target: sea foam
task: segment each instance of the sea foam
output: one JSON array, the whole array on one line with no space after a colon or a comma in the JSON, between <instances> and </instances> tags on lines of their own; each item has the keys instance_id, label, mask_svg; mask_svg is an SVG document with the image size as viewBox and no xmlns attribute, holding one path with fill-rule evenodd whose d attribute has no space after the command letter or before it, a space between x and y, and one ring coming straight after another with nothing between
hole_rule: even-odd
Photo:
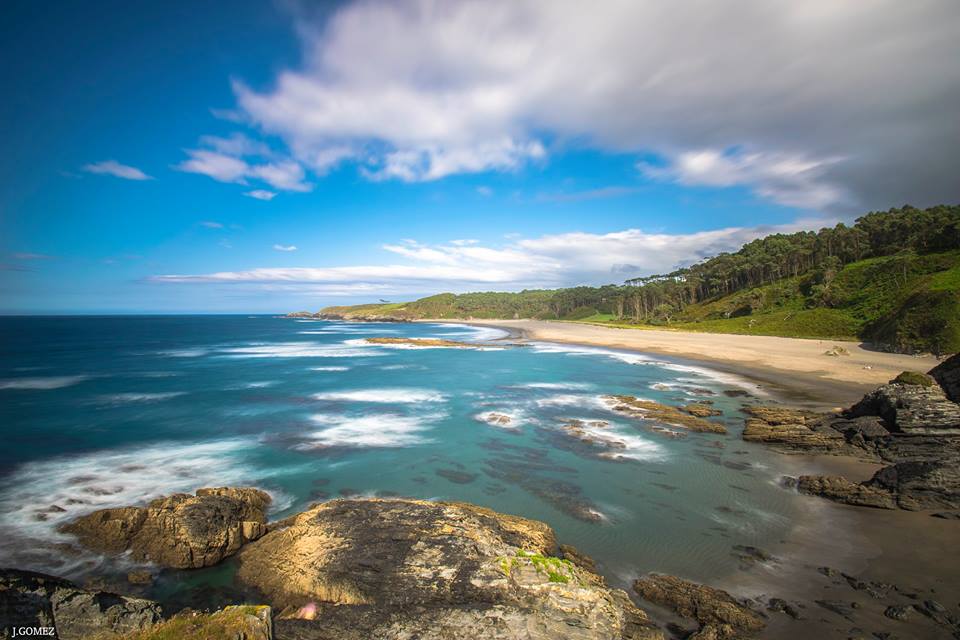
<instances>
[{"instance_id":1,"label":"sea foam","mask_svg":"<svg viewBox=\"0 0 960 640\"><path fill-rule=\"evenodd\" d=\"M443 402L447 396L437 391L413 388L378 388L374 389L363 389L326 392L314 394L314 398L318 400L377 403L406 404L413 404L425 402Z\"/></svg>"},{"instance_id":2,"label":"sea foam","mask_svg":"<svg viewBox=\"0 0 960 640\"><path fill-rule=\"evenodd\" d=\"M29 378L16 378L0 380L0 389L21 390L51 390L71 386L89 379L89 376L79 375L74 376L33 377Z\"/></svg>"}]
</instances>

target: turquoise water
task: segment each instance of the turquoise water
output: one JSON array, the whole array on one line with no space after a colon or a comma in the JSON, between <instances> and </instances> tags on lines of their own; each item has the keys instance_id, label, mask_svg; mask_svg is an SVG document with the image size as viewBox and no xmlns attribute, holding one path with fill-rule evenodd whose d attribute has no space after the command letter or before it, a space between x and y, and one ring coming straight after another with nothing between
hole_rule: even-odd
<instances>
[{"instance_id":1,"label":"turquoise water","mask_svg":"<svg viewBox=\"0 0 960 640\"><path fill-rule=\"evenodd\" d=\"M770 454L739 441L740 407L763 393L749 381L657 356L544 343L518 348L484 347L505 334L499 330L455 325L353 324L253 316L0 318L0 421L4 445L0 452L0 564L82 577L104 560L56 552L58 524L96 508L140 503L155 496L207 486L255 485L272 492L276 518L303 509L312 502L345 495L398 495L466 501L545 521L554 527L560 539L593 556L609 579L619 583L651 569L706 580L738 571L733 544L764 545L783 538L800 508L794 495L778 488ZM722 413L729 435L695 434L676 440L650 429L656 425L611 412L604 394L629 394L675 405L708 398ZM477 343L479 348L398 348L367 344L365 337L443 337ZM569 435L562 427L571 419L591 420L592 445ZM490 412L510 416L510 425L496 425Z\"/></svg>"}]
</instances>

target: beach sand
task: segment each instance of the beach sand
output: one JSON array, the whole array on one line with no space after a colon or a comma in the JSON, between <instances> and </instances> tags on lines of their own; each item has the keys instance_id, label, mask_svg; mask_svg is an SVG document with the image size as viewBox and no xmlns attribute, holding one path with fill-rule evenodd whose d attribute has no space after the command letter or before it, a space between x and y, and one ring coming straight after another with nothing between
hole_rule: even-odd
<instances>
[{"instance_id":1,"label":"beach sand","mask_svg":"<svg viewBox=\"0 0 960 640\"><path fill-rule=\"evenodd\" d=\"M927 371L940 362L933 356L914 356L869 350L854 342L643 329L621 329L580 323L531 320L484 320L467 323L507 329L525 339L578 344L637 351L703 362L717 370L742 375L789 396L799 406L824 409L849 405L873 388L888 381L904 370ZM843 347L850 355L829 356L824 353L835 346Z\"/></svg>"}]
</instances>

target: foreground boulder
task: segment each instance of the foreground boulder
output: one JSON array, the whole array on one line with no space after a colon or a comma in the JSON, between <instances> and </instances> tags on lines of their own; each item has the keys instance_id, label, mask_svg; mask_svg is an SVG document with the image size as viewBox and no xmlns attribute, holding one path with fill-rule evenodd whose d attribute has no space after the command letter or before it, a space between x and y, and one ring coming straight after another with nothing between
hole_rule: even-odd
<instances>
[{"instance_id":1,"label":"foreground boulder","mask_svg":"<svg viewBox=\"0 0 960 640\"><path fill-rule=\"evenodd\" d=\"M113 638L148 628L161 620L161 607L152 601L81 589L69 581L38 573L3 568L0 572L0 639L14 638L14 630L23 627L45 627L54 629L56 637L62 640L83 640L91 638Z\"/></svg>"},{"instance_id":2,"label":"foreground boulder","mask_svg":"<svg viewBox=\"0 0 960 640\"><path fill-rule=\"evenodd\" d=\"M701 627L691 638L705 640L709 639L730 640L758 632L765 628L765 621L759 614L724 591L664 574L651 574L637 580L634 584L635 591L644 599L672 610L681 617L695 619Z\"/></svg>"},{"instance_id":3,"label":"foreground boulder","mask_svg":"<svg viewBox=\"0 0 960 640\"><path fill-rule=\"evenodd\" d=\"M929 375L936 380L939 385L944 391L947 397L955 403L960 403L960 354L955 354L930 371Z\"/></svg>"},{"instance_id":4,"label":"foreground boulder","mask_svg":"<svg viewBox=\"0 0 960 640\"><path fill-rule=\"evenodd\" d=\"M643 612L633 605L624 591L609 588L576 554L565 554L557 544L552 530L546 524L462 503L445 503L406 499L354 499L325 502L291 519L287 528L274 530L238 553L238 580L261 591L280 613L276 622L278 637L344 640L410 638L443 640L456 638L617 639L650 639L662 637Z\"/></svg>"},{"instance_id":5,"label":"foreground boulder","mask_svg":"<svg viewBox=\"0 0 960 640\"><path fill-rule=\"evenodd\" d=\"M176 494L154 500L145 507L127 507L98 510L61 527L61 531L76 535L82 545L104 553L120 554L128 551L135 560L152 562L170 568L198 568L210 566L237 552L243 544L261 537L267 531L265 511L270 502L270 496L262 491L250 488L210 488L197 490L196 495Z\"/></svg>"}]
</instances>

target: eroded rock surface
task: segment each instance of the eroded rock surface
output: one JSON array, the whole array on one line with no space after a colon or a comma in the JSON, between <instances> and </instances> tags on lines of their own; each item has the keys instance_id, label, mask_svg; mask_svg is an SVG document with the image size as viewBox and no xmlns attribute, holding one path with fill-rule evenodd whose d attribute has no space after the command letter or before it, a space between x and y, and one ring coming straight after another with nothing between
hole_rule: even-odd
<instances>
[{"instance_id":1,"label":"eroded rock surface","mask_svg":"<svg viewBox=\"0 0 960 640\"><path fill-rule=\"evenodd\" d=\"M727 433L726 427L719 423L710 421L687 412L676 407L652 401L625 395L610 395L603 398L606 403L615 411L625 414L637 419L652 421L686 429L691 431L723 434Z\"/></svg>"},{"instance_id":2,"label":"eroded rock surface","mask_svg":"<svg viewBox=\"0 0 960 640\"><path fill-rule=\"evenodd\" d=\"M161 620L161 608L153 601L126 597L104 592L83 590L67 580L38 573L3 568L0 572L0 638L13 638L13 629L21 627L54 627L59 640L83 640L95 637L108 638L148 628Z\"/></svg>"},{"instance_id":3,"label":"eroded rock surface","mask_svg":"<svg viewBox=\"0 0 960 640\"><path fill-rule=\"evenodd\" d=\"M695 619L700 624L700 630L690 638L730 640L760 632L766 625L763 617L745 604L735 599L727 592L669 575L661 574L650 574L637 580L634 584L635 591L645 599L656 604L669 608L682 617Z\"/></svg>"},{"instance_id":4,"label":"eroded rock surface","mask_svg":"<svg viewBox=\"0 0 960 640\"><path fill-rule=\"evenodd\" d=\"M653 639L663 637L622 591L607 587L602 578L587 569L581 557L564 558L551 529L545 524L462 503L442 503L403 499L350 499L323 503L295 517L287 528L274 531L239 552L238 579L262 592L281 613L276 623L278 637L317 639L418 638L422 639L491 638Z\"/></svg>"},{"instance_id":5,"label":"eroded rock surface","mask_svg":"<svg viewBox=\"0 0 960 640\"><path fill-rule=\"evenodd\" d=\"M948 398L954 402L960 403L960 354L955 354L931 370L929 373L938 383L945 393Z\"/></svg>"},{"instance_id":6,"label":"eroded rock surface","mask_svg":"<svg viewBox=\"0 0 960 640\"><path fill-rule=\"evenodd\" d=\"M210 566L237 552L243 544L261 537L267 531L265 511L270 502L270 496L262 491L250 488L208 488L197 490L196 495L176 494L154 500L145 507L125 507L99 510L79 518L63 526L61 531L76 535L81 544L96 551L114 554L129 552L134 559L151 562L171 568L198 568Z\"/></svg>"},{"instance_id":7,"label":"eroded rock surface","mask_svg":"<svg viewBox=\"0 0 960 640\"><path fill-rule=\"evenodd\" d=\"M743 440L768 444L781 451L844 454L889 464L867 481L858 483L836 476L803 476L795 483L799 491L851 505L916 510L960 508L960 405L950 399L938 382L942 378L949 384L959 375L960 361L954 357L933 370L930 375L914 372L905 372L868 394L859 402L839 415L827 414L822 415L774 407L748 407L743 410L749 415L743 434Z\"/></svg>"}]
</instances>

